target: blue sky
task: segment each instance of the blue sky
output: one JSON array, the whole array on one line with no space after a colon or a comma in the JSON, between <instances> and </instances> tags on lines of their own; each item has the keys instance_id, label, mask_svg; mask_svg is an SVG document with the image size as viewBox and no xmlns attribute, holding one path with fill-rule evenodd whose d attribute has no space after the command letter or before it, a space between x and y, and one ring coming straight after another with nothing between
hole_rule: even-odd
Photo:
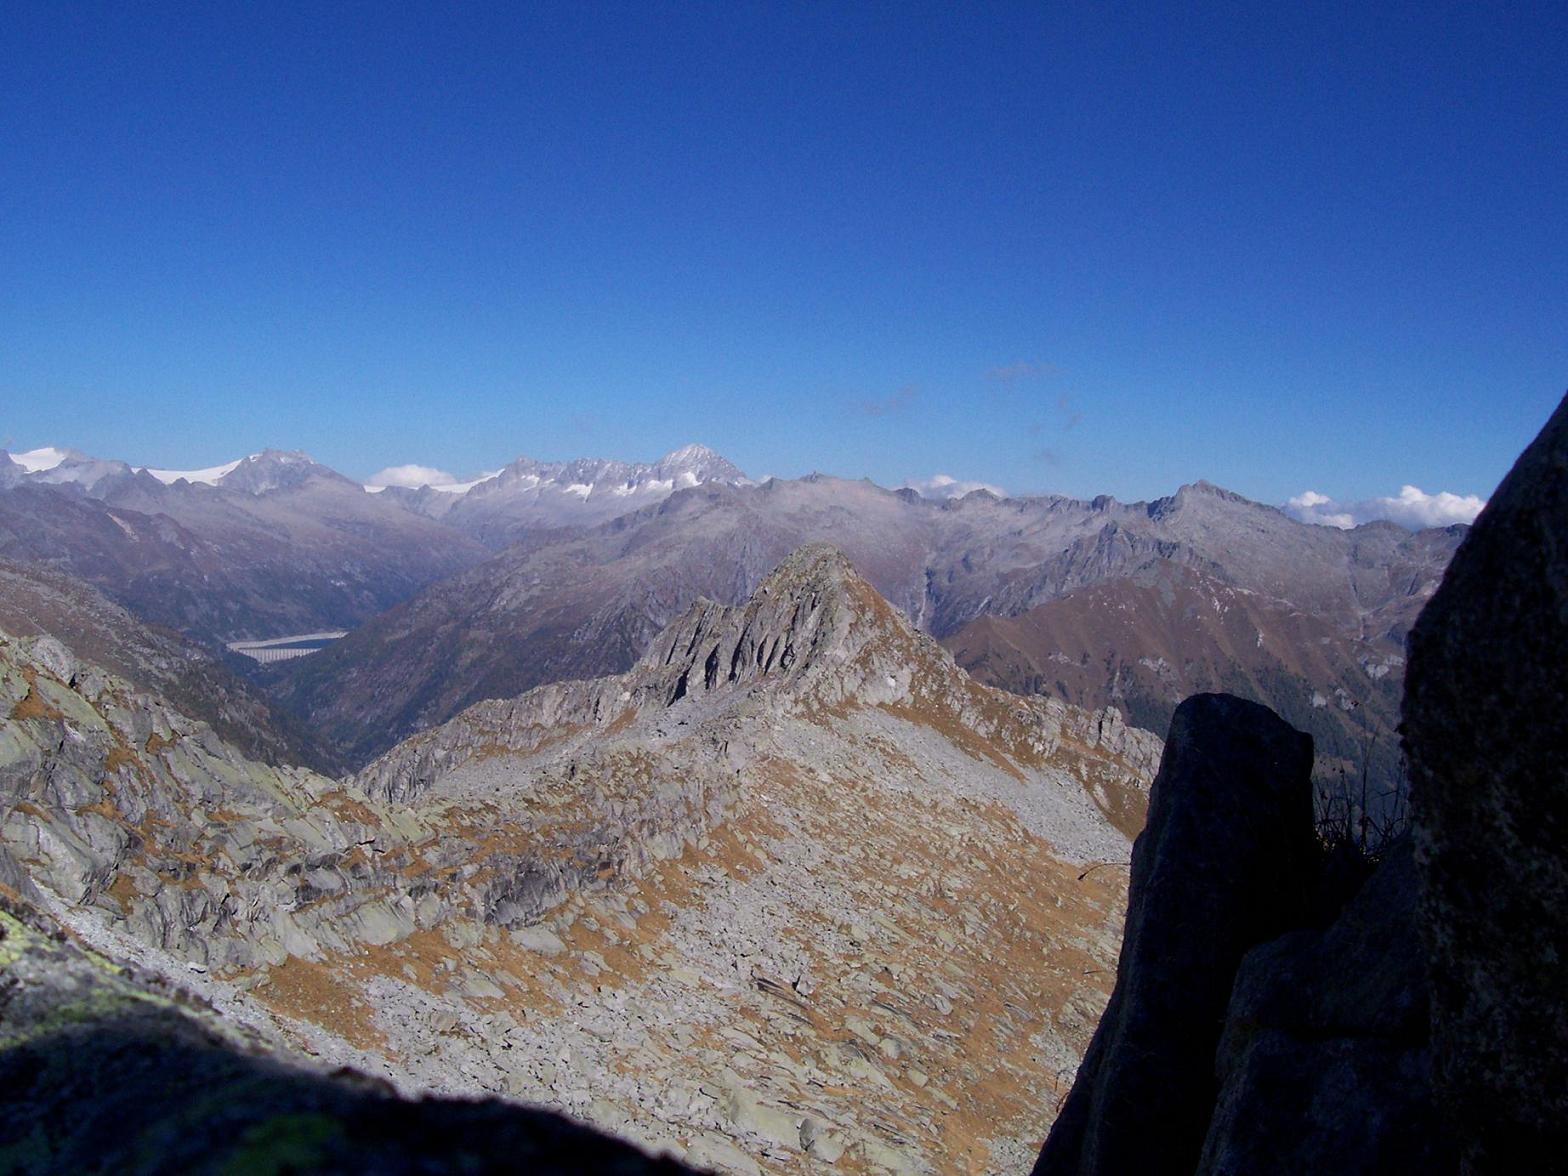
<instances>
[{"instance_id":1,"label":"blue sky","mask_svg":"<svg viewBox=\"0 0 1568 1176\"><path fill-rule=\"evenodd\" d=\"M303 449L354 476L408 461L469 473L520 455L650 458L689 440L705 441L757 475L826 471L892 483L941 472L1022 490L1151 497L1200 476L1275 503L1310 488L1347 501L1396 494L1402 484L1485 496L1568 387L1567 7L1464 5L845 4L72 4L11 3L0 59L0 436L18 449L55 442L158 466L207 466L267 445Z\"/></svg>"}]
</instances>

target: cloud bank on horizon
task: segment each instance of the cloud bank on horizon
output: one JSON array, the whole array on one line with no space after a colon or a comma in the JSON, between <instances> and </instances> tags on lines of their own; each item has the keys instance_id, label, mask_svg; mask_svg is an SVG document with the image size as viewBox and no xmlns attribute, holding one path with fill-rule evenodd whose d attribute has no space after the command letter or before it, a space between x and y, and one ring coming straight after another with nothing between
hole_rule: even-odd
<instances>
[{"instance_id":1,"label":"cloud bank on horizon","mask_svg":"<svg viewBox=\"0 0 1568 1176\"><path fill-rule=\"evenodd\" d=\"M1487 503L1477 495L1459 495L1444 491L1429 495L1414 485L1402 485L1398 497L1382 497L1358 501L1337 500L1313 490L1309 490L1288 500L1283 509L1289 515L1303 522L1345 529L1376 520L1385 520L1414 529L1471 523Z\"/></svg>"},{"instance_id":2,"label":"cloud bank on horizon","mask_svg":"<svg viewBox=\"0 0 1568 1176\"><path fill-rule=\"evenodd\" d=\"M415 489L428 485L434 487L456 484L458 480L453 474L436 468L413 464L406 464L384 468L371 476L365 484L372 487L400 487Z\"/></svg>"},{"instance_id":3,"label":"cloud bank on horizon","mask_svg":"<svg viewBox=\"0 0 1568 1176\"><path fill-rule=\"evenodd\" d=\"M934 499L947 499L958 498L977 490L983 490L1002 498L1007 497L1007 492L999 486L982 482L956 479L948 475L939 473L927 479L907 479L901 488L913 489L923 497Z\"/></svg>"}]
</instances>

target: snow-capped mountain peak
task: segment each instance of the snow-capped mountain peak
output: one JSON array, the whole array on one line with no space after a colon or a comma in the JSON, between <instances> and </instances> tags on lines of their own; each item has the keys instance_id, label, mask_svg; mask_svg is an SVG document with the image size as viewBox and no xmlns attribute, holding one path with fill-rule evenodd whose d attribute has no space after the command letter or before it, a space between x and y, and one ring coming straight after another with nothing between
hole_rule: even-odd
<instances>
[{"instance_id":1,"label":"snow-capped mountain peak","mask_svg":"<svg viewBox=\"0 0 1568 1176\"><path fill-rule=\"evenodd\" d=\"M316 462L306 452L266 449L241 459L212 483L225 489L258 495L277 490L297 487L313 477L347 481L334 471Z\"/></svg>"},{"instance_id":2,"label":"snow-capped mountain peak","mask_svg":"<svg viewBox=\"0 0 1568 1176\"><path fill-rule=\"evenodd\" d=\"M27 473L40 473L54 469L66 461L75 461L90 460L85 454L72 449L47 446L24 452L10 454L11 460L22 467Z\"/></svg>"},{"instance_id":3,"label":"snow-capped mountain peak","mask_svg":"<svg viewBox=\"0 0 1568 1176\"><path fill-rule=\"evenodd\" d=\"M498 472L463 482L452 481L427 483L430 489L456 495L504 493L561 493L584 499L598 495L621 497L642 493L661 495L714 480L739 485L750 481L740 469L708 447L694 443L668 453L653 463L630 463L612 459L580 458L569 461L541 461L523 455Z\"/></svg>"},{"instance_id":4,"label":"snow-capped mountain peak","mask_svg":"<svg viewBox=\"0 0 1568 1176\"><path fill-rule=\"evenodd\" d=\"M137 472L144 472L166 485L172 485L181 480L191 483L215 485L245 462L258 455L251 456L215 466L192 470L171 470L146 467L137 467Z\"/></svg>"},{"instance_id":5,"label":"snow-capped mountain peak","mask_svg":"<svg viewBox=\"0 0 1568 1176\"><path fill-rule=\"evenodd\" d=\"M690 444L667 454L654 464L653 469L657 478L673 480L677 489L712 481L740 484L750 481L741 470L717 452L701 444Z\"/></svg>"},{"instance_id":6,"label":"snow-capped mountain peak","mask_svg":"<svg viewBox=\"0 0 1568 1176\"><path fill-rule=\"evenodd\" d=\"M706 446L691 444L673 451L651 463L630 463L613 459L580 458L569 461L541 461L523 455L499 471L463 482L433 467L410 465L383 469L366 489L375 494L392 489L396 500L418 513L448 521L493 545L504 545L527 527L593 525L658 502L678 491L709 483L744 485L750 481L739 468Z\"/></svg>"}]
</instances>

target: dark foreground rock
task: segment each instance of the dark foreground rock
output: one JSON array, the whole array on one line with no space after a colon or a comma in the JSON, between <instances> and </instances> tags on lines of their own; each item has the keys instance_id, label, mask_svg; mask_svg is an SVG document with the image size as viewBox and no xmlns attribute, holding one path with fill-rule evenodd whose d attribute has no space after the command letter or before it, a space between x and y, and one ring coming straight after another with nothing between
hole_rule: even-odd
<instances>
[{"instance_id":1,"label":"dark foreground rock","mask_svg":"<svg viewBox=\"0 0 1568 1176\"><path fill-rule=\"evenodd\" d=\"M1404 718L1425 925L1431 950L1436 1081L1443 1107L1461 1134L1467 1166L1472 1171L1542 1170L1543 1156L1568 1165L1568 893L1568 454L1568 404L1565 400L1504 480L1456 555L1446 578L1411 634Z\"/></svg>"},{"instance_id":2,"label":"dark foreground rock","mask_svg":"<svg viewBox=\"0 0 1568 1176\"><path fill-rule=\"evenodd\" d=\"M1133 850L1128 916L1114 993L1062 1111L1035 1168L1035 1174L1189 1173L1199 1158L1218 1090L1214 1057L1238 965L1246 950L1303 924L1317 875L1311 787L1312 741L1260 705L1226 695L1197 695L1183 702L1175 714L1151 797L1148 821Z\"/></svg>"},{"instance_id":3,"label":"dark foreground rock","mask_svg":"<svg viewBox=\"0 0 1568 1176\"><path fill-rule=\"evenodd\" d=\"M1248 952L1238 972L1217 1057L1221 1088L1197 1171L1231 1176L1265 1172L1332 1172L1342 1176L1411 1172L1434 1176L1454 1169L1452 1145L1432 1104L1426 965L1416 920L1417 880L1408 841L1396 848L1327 930L1298 930Z\"/></svg>"},{"instance_id":4,"label":"dark foreground rock","mask_svg":"<svg viewBox=\"0 0 1568 1176\"><path fill-rule=\"evenodd\" d=\"M691 1171L551 1114L493 1101L403 1100L367 1078L309 1073L268 1056L262 1043L167 989L133 979L118 965L76 947L26 904L0 899L0 1080L7 1111L0 1119L0 1171L8 1173L490 1173L675 1173Z\"/></svg>"}]
</instances>

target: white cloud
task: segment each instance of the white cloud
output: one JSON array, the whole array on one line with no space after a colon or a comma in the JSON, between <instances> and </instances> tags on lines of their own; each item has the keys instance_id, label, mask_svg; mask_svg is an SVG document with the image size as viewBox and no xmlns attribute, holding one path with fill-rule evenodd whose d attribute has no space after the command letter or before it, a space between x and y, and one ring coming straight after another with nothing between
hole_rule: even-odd
<instances>
[{"instance_id":1,"label":"white cloud","mask_svg":"<svg viewBox=\"0 0 1568 1176\"><path fill-rule=\"evenodd\" d=\"M915 490L923 497L934 499L947 499L958 498L977 490L983 490L1000 497L1007 497L1006 491L998 486L981 482L960 480L947 475L939 473L927 479L910 479L905 482L903 488L910 488Z\"/></svg>"},{"instance_id":2,"label":"white cloud","mask_svg":"<svg viewBox=\"0 0 1568 1176\"><path fill-rule=\"evenodd\" d=\"M1339 501L1311 489L1288 500L1284 507L1285 512L1300 521L1346 529L1374 520L1386 520L1414 529L1472 522L1487 503L1476 495L1460 495L1445 491L1429 494L1412 485L1404 485L1397 497L1383 497L1360 501Z\"/></svg>"},{"instance_id":3,"label":"white cloud","mask_svg":"<svg viewBox=\"0 0 1568 1176\"><path fill-rule=\"evenodd\" d=\"M373 475L366 484L371 487L383 487L394 486L415 489L427 485L435 487L456 484L457 478L450 473L439 469L413 464L385 468Z\"/></svg>"}]
</instances>

